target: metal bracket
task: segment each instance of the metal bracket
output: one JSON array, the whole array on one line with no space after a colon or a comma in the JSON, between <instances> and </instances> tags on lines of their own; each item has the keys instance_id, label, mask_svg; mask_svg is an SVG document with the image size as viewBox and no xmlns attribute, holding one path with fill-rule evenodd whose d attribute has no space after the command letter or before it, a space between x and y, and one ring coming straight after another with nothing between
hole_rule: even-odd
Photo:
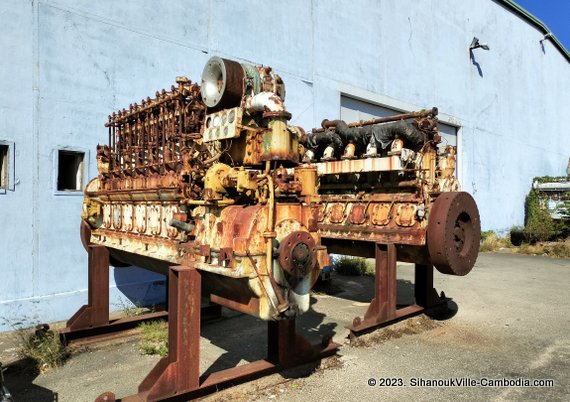
<instances>
[{"instance_id":1,"label":"metal bracket","mask_svg":"<svg viewBox=\"0 0 570 402\"><path fill-rule=\"evenodd\" d=\"M229 248L220 248L218 256L218 265L225 267L230 268L233 260L233 252L232 248L227 247Z\"/></svg>"},{"instance_id":2,"label":"metal bracket","mask_svg":"<svg viewBox=\"0 0 570 402\"><path fill-rule=\"evenodd\" d=\"M377 328L383 327L406 318L419 314L447 302L445 298L440 298L433 287L433 265L427 265L415 264L415 302L409 306L397 308L396 296L397 280L396 272L397 268L397 250L395 244L384 244L376 243L375 248L376 267L375 286L375 296L372 300L363 318L356 316L351 326L346 326L354 337Z\"/></svg>"}]
</instances>

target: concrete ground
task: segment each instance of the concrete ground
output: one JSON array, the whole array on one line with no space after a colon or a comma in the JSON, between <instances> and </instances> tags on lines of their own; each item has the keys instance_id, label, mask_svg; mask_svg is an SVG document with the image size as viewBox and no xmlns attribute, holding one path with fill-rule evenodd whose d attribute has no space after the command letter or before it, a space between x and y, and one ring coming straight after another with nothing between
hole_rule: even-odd
<instances>
[{"instance_id":1,"label":"concrete ground","mask_svg":"<svg viewBox=\"0 0 570 402\"><path fill-rule=\"evenodd\" d=\"M330 294L314 294L313 311L298 319L302 332L314 341L327 334L333 334L336 341L343 344L336 357L325 359L321 362L267 377L219 392L204 399L208 401L297 401L316 400L339 401L388 400L483 400L506 401L533 400L568 401L570 393L570 309L569 292L570 260L501 253L486 253L480 255L474 270L467 277L452 277L436 273L435 286L438 291L444 290L457 307L456 316L444 321L433 321L417 317L398 324L396 328L368 335L360 346L350 345L345 339L348 333L345 327L355 315L362 315L372 295L373 277L334 277ZM155 356L139 355L134 337L125 341L90 349L76 355L62 368L42 375L28 375L10 366L5 375L7 385L18 402L31 401L38 402L58 400L74 402L91 401L103 391L112 390L120 397L136 392L137 386L158 360ZM201 344L201 370L214 371L262 358L266 347L264 323L249 316L229 313L229 317L203 326ZM553 379L554 387L412 387L415 378L433 379L468 378ZM398 270L398 302L410 301L414 267L403 263ZM405 387L378 386L382 378L401 380ZM369 379L376 379L377 386L368 386Z\"/></svg>"}]
</instances>

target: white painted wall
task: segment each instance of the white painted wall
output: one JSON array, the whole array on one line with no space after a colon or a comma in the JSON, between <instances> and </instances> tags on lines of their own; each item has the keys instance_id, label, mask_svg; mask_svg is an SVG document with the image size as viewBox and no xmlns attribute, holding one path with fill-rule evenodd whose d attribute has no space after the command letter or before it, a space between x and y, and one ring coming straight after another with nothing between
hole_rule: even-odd
<instances>
[{"instance_id":1,"label":"white painted wall","mask_svg":"<svg viewBox=\"0 0 570 402\"><path fill-rule=\"evenodd\" d=\"M0 141L14 141L16 158L14 190L0 195L0 317L12 322L22 318L43 321L68 318L86 299L86 255L77 236L82 196L62 196L54 194L54 154L60 146L90 150L88 175L96 176L94 153L96 144L106 142L107 133L103 125L108 114L174 83L176 75L185 75L196 81L208 57L215 55L273 66L288 85L286 104L293 115L292 123L308 128L319 125L322 118L339 118L341 93L376 102L380 99L401 110L437 106L449 123L459 126L460 170L464 189L473 193L480 207L483 229L504 230L523 223L523 202L534 175L564 175L570 150L570 138L567 122L570 111L570 64L548 40L541 50L539 30L492 0L386 0L352 1L326 0L274 2L248 1L181 1L3 0L0 4L0 27ZM165 289L149 274L134 292L152 300ZM468 47L474 35L490 45L491 51L475 50L477 66L469 59ZM110 274L128 284L130 276L123 271ZM121 293L113 290L114 304Z\"/></svg>"}]
</instances>

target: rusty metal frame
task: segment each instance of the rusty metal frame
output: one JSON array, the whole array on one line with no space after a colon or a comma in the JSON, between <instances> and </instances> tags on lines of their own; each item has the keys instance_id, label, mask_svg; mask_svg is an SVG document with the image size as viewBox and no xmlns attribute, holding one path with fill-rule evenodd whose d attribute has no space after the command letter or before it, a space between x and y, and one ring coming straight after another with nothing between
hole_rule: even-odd
<instances>
[{"instance_id":1,"label":"rusty metal frame","mask_svg":"<svg viewBox=\"0 0 570 402\"><path fill-rule=\"evenodd\" d=\"M352 325L346 326L354 337L371 331L377 328L386 326L393 323L427 311L445 304L446 299L439 296L433 287L433 265L415 264L415 302L408 306L398 308L396 295L397 283L397 249L395 244L387 244L375 243L375 271L375 296L372 300L363 318L356 316L353 321Z\"/></svg>"},{"instance_id":2,"label":"rusty metal frame","mask_svg":"<svg viewBox=\"0 0 570 402\"><path fill-rule=\"evenodd\" d=\"M250 380L279 371L291 366L306 363L334 354L340 345L327 339L318 347L313 346L295 330L295 320L273 321L268 322L268 358L244 365L201 376L199 370L201 275L197 269L186 266L174 266L169 269L169 350L168 357L161 359L139 386L139 393L119 400L126 402L157 401L184 401L213 392L221 388ZM113 402L117 400L112 392L107 392L98 396L97 401Z\"/></svg>"},{"instance_id":3,"label":"rusty metal frame","mask_svg":"<svg viewBox=\"0 0 570 402\"><path fill-rule=\"evenodd\" d=\"M66 329L74 330L90 328L109 324L109 251L105 246L88 246L88 303L80 308L67 322Z\"/></svg>"},{"instance_id":4,"label":"rusty metal frame","mask_svg":"<svg viewBox=\"0 0 570 402\"><path fill-rule=\"evenodd\" d=\"M105 246L93 245L87 245L88 257L88 303L84 305L67 321L66 326L60 332L62 342L66 343L80 339L84 341L97 340L111 336L119 332L134 328L142 322L153 320L166 319L168 315L167 311L155 312L133 317L127 317L110 321L109 312L109 251Z\"/></svg>"},{"instance_id":5,"label":"rusty metal frame","mask_svg":"<svg viewBox=\"0 0 570 402\"><path fill-rule=\"evenodd\" d=\"M84 344L120 336L121 332L136 328L140 323L157 320L167 320L169 315L168 311L162 311L152 312L132 317L127 317L111 320L109 314L109 277L110 257L108 247L95 245L87 245L88 257L88 303L80 308L66 323L66 327L60 330L61 341L65 344L75 341L80 341ZM220 318L222 313L222 305L212 302L212 304L201 306L201 318L203 322L210 321Z\"/></svg>"}]
</instances>

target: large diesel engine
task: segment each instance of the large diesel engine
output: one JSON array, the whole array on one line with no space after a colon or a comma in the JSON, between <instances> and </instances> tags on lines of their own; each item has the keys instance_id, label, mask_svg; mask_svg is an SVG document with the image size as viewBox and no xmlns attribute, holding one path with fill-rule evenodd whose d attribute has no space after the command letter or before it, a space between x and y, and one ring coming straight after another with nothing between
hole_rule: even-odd
<instances>
[{"instance_id":1,"label":"large diesel engine","mask_svg":"<svg viewBox=\"0 0 570 402\"><path fill-rule=\"evenodd\" d=\"M85 191L82 233L85 244L107 247L114 265L137 265L166 274L169 266L182 265L200 270L204 293L212 302L268 320L288 319L309 310L309 292L323 268L329 264L328 252L373 256L375 251L367 245L388 244L397 247L397 259L434 265L444 274L467 275L476 261L479 237L479 219L476 205L469 194L461 192L455 176L455 147L438 147L437 108L363 122L323 121L322 127L305 132L302 128L287 124L292 115L285 108L285 87L281 78L268 67L248 65L213 56L204 68L200 86L180 76L173 87L108 116L109 142L97 148L98 177L90 182Z\"/></svg>"}]
</instances>

